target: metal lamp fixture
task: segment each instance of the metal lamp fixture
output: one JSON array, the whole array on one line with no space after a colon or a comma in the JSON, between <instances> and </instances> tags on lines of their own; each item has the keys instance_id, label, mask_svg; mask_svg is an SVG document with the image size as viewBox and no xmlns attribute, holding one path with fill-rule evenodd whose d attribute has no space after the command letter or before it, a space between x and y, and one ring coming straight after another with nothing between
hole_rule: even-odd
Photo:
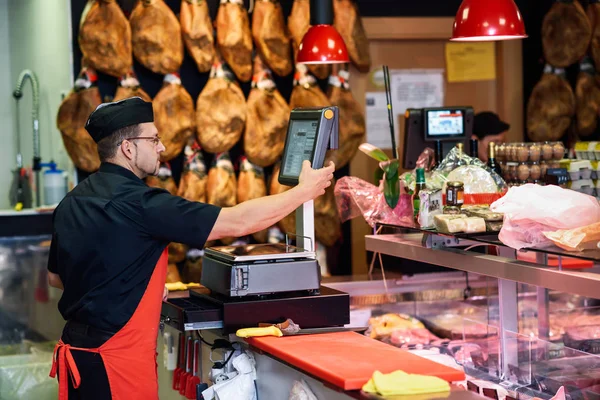
<instances>
[{"instance_id":1,"label":"metal lamp fixture","mask_svg":"<svg viewBox=\"0 0 600 400\"><path fill-rule=\"evenodd\" d=\"M463 0L456 15L453 27L453 32L451 41L493 41L517 39L522 39L527 37L522 16L518 8L513 0Z\"/></svg>"},{"instance_id":2,"label":"metal lamp fixture","mask_svg":"<svg viewBox=\"0 0 600 400\"><path fill-rule=\"evenodd\" d=\"M344 63L350 62L347 49L343 39L333 25L333 9L332 0L310 0L310 18L311 26L304 36L300 44L296 62L304 64L321 64Z\"/></svg>"}]
</instances>

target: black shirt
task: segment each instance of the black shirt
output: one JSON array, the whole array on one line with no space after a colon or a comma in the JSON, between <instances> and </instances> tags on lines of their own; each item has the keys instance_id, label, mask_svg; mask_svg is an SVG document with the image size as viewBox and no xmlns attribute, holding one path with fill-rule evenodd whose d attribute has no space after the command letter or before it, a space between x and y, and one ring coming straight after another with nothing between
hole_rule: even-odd
<instances>
[{"instance_id":1,"label":"black shirt","mask_svg":"<svg viewBox=\"0 0 600 400\"><path fill-rule=\"evenodd\" d=\"M63 200L56 209L53 216L54 227L48 265L48 271L59 274L65 289L57 307L65 320L73 320L102 329L115 332L125 325L132 316L144 293L160 255L170 242L184 243L197 248L203 248L220 212L220 207L197 202L191 202L160 189L149 187L131 171L114 164L103 163L98 171L77 185Z\"/></svg>"}]
</instances>

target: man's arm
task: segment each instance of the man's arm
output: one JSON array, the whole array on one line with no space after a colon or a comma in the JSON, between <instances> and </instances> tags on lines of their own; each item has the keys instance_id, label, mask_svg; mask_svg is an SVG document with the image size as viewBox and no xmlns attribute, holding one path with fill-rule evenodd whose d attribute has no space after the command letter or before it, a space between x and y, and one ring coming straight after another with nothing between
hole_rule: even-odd
<instances>
[{"instance_id":1,"label":"man's arm","mask_svg":"<svg viewBox=\"0 0 600 400\"><path fill-rule=\"evenodd\" d=\"M48 284L53 287L63 290L64 290L64 287L59 275L48 271Z\"/></svg>"},{"instance_id":2,"label":"man's arm","mask_svg":"<svg viewBox=\"0 0 600 400\"><path fill-rule=\"evenodd\" d=\"M260 231L273 225L295 210L304 203L325 193L325 189L330 186L335 168L332 162L326 167L316 170L312 169L309 161L304 161L298 185L282 193L251 200L239 204L233 207L222 209L207 240L214 240L226 237L240 237Z\"/></svg>"}]
</instances>

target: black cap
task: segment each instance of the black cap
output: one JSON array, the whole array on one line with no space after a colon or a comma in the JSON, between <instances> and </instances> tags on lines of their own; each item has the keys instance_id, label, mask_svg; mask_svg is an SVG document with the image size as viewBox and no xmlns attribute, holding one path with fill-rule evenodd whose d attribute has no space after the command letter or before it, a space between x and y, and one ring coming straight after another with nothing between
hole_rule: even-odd
<instances>
[{"instance_id":1,"label":"black cap","mask_svg":"<svg viewBox=\"0 0 600 400\"><path fill-rule=\"evenodd\" d=\"M478 113L474 116L473 133L475 135L480 139L490 135L497 135L502 133L506 131L510 128L510 125L500 120L497 114L492 112L486 111Z\"/></svg>"},{"instance_id":2,"label":"black cap","mask_svg":"<svg viewBox=\"0 0 600 400\"><path fill-rule=\"evenodd\" d=\"M129 126L154 121L152 102L146 102L139 97L132 97L120 101L101 104L91 113L86 123L85 128L96 143L109 136L117 130Z\"/></svg>"}]
</instances>

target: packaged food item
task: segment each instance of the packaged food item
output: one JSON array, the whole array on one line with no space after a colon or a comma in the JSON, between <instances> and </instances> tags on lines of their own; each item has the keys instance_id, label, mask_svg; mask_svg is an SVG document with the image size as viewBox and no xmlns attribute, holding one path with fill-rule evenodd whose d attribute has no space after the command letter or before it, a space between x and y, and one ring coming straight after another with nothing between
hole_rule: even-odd
<instances>
[{"instance_id":1,"label":"packaged food item","mask_svg":"<svg viewBox=\"0 0 600 400\"><path fill-rule=\"evenodd\" d=\"M517 168L517 179L522 182L527 180L528 179L530 174L530 170L529 166L525 163L521 163Z\"/></svg>"},{"instance_id":2,"label":"packaged food item","mask_svg":"<svg viewBox=\"0 0 600 400\"><path fill-rule=\"evenodd\" d=\"M460 214L461 212L461 208L457 206L444 206L443 210L443 214L454 215Z\"/></svg>"},{"instance_id":3,"label":"packaged food item","mask_svg":"<svg viewBox=\"0 0 600 400\"><path fill-rule=\"evenodd\" d=\"M554 142L553 145L553 159L555 160L559 160L563 159L565 151L564 145L560 142Z\"/></svg>"},{"instance_id":4,"label":"packaged food item","mask_svg":"<svg viewBox=\"0 0 600 400\"><path fill-rule=\"evenodd\" d=\"M529 148L529 160L533 162L539 162L541 157L541 144L539 143L532 143Z\"/></svg>"},{"instance_id":5,"label":"packaged food item","mask_svg":"<svg viewBox=\"0 0 600 400\"><path fill-rule=\"evenodd\" d=\"M506 145L505 143L501 143L496 145L496 156L497 160L501 161L505 161L506 159Z\"/></svg>"},{"instance_id":6,"label":"packaged food item","mask_svg":"<svg viewBox=\"0 0 600 400\"><path fill-rule=\"evenodd\" d=\"M496 212L490 210L489 206L477 206L469 207L462 210L467 216L472 217L477 217L482 218L486 221L493 222L502 221L504 214Z\"/></svg>"},{"instance_id":7,"label":"packaged food item","mask_svg":"<svg viewBox=\"0 0 600 400\"><path fill-rule=\"evenodd\" d=\"M441 189L431 190L426 189L419 192L420 205L418 219L421 228L425 228L426 229L435 227L433 217L442 213L442 194Z\"/></svg>"},{"instance_id":8,"label":"packaged food item","mask_svg":"<svg viewBox=\"0 0 600 400\"><path fill-rule=\"evenodd\" d=\"M529 147L524 143L519 143L517 146L517 152L516 150L517 156L517 161L521 162L525 162L528 161L529 157Z\"/></svg>"},{"instance_id":9,"label":"packaged food item","mask_svg":"<svg viewBox=\"0 0 600 400\"><path fill-rule=\"evenodd\" d=\"M457 214L453 215L447 214L442 214L434 216L434 221L435 227L439 232L446 233L455 233L464 232L466 228L465 222L466 216L462 214Z\"/></svg>"},{"instance_id":10,"label":"packaged food item","mask_svg":"<svg viewBox=\"0 0 600 400\"><path fill-rule=\"evenodd\" d=\"M542 161L540 164L541 178L543 178L547 175L546 174L548 167L548 163L546 161Z\"/></svg>"},{"instance_id":11,"label":"packaged food item","mask_svg":"<svg viewBox=\"0 0 600 400\"><path fill-rule=\"evenodd\" d=\"M592 161L588 160L563 160L559 162L559 167L567 169L571 180L576 181L582 179L591 179L592 175Z\"/></svg>"},{"instance_id":12,"label":"packaged food item","mask_svg":"<svg viewBox=\"0 0 600 400\"><path fill-rule=\"evenodd\" d=\"M567 187L568 188L575 191L586 194L590 196L594 194L595 188L594 182L590 179L580 179L582 180L572 181L568 182Z\"/></svg>"},{"instance_id":13,"label":"packaged food item","mask_svg":"<svg viewBox=\"0 0 600 400\"><path fill-rule=\"evenodd\" d=\"M419 212L420 212L421 202L419 193L426 188L425 177L423 168L416 168L416 180L415 189L413 195L413 216L416 222L418 222Z\"/></svg>"},{"instance_id":14,"label":"packaged food item","mask_svg":"<svg viewBox=\"0 0 600 400\"><path fill-rule=\"evenodd\" d=\"M468 217L464 219L465 227L464 232L467 233L477 233L486 232L486 225L484 219L479 217Z\"/></svg>"},{"instance_id":15,"label":"packaged food item","mask_svg":"<svg viewBox=\"0 0 600 400\"><path fill-rule=\"evenodd\" d=\"M446 186L446 204L452 206L456 206L460 207L464 202L464 186L463 182L457 181L449 181Z\"/></svg>"},{"instance_id":16,"label":"packaged food item","mask_svg":"<svg viewBox=\"0 0 600 400\"><path fill-rule=\"evenodd\" d=\"M486 229L487 232L498 232L502 229L503 223L502 221L485 221Z\"/></svg>"},{"instance_id":17,"label":"packaged food item","mask_svg":"<svg viewBox=\"0 0 600 400\"><path fill-rule=\"evenodd\" d=\"M542 173L540 165L536 162L529 166L529 177L534 181L538 181L541 177Z\"/></svg>"},{"instance_id":18,"label":"packaged food item","mask_svg":"<svg viewBox=\"0 0 600 400\"><path fill-rule=\"evenodd\" d=\"M542 145L542 159L548 161L553 159L553 148L551 144L547 142Z\"/></svg>"}]
</instances>

